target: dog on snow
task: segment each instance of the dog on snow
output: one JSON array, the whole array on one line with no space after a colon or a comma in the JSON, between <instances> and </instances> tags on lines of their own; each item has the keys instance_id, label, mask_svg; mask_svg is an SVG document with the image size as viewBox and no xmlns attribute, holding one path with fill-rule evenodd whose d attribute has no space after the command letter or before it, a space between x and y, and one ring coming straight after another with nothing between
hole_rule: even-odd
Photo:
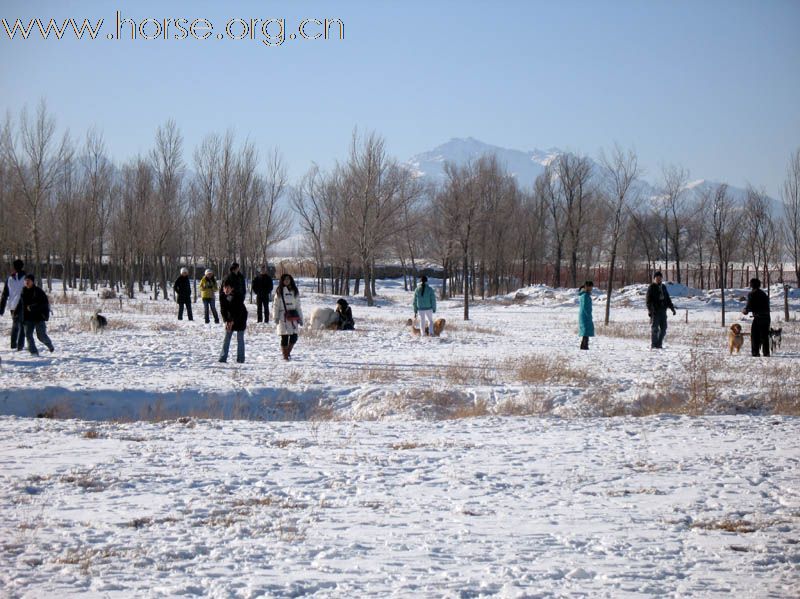
<instances>
[{"instance_id":1,"label":"dog on snow","mask_svg":"<svg viewBox=\"0 0 800 599\"><path fill-rule=\"evenodd\" d=\"M769 335L771 352L774 352L781 347L782 335L782 328L774 329L770 327L769 331Z\"/></svg>"},{"instance_id":2,"label":"dog on snow","mask_svg":"<svg viewBox=\"0 0 800 599\"><path fill-rule=\"evenodd\" d=\"M732 356L734 349L738 355L739 354L744 342L744 335L742 331L742 325L735 323L729 327L728 338L729 352Z\"/></svg>"},{"instance_id":3,"label":"dog on snow","mask_svg":"<svg viewBox=\"0 0 800 599\"><path fill-rule=\"evenodd\" d=\"M442 318L439 318L434 321L434 336L439 337L445 328L446 323L446 319ZM411 329L412 334L416 335L420 335L420 331L418 322L411 318L409 318L405 325ZM425 336L429 336L429 332L426 326L424 333Z\"/></svg>"},{"instance_id":4,"label":"dog on snow","mask_svg":"<svg viewBox=\"0 0 800 599\"><path fill-rule=\"evenodd\" d=\"M101 315L98 309L90 318L90 326L93 333L97 334L105 329L108 323L106 316Z\"/></svg>"}]
</instances>

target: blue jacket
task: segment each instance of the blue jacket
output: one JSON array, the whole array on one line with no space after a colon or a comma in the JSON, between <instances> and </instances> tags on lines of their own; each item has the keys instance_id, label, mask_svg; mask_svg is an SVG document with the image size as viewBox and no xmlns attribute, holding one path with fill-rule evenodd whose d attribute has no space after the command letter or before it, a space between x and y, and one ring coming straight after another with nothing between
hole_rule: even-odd
<instances>
[{"instance_id":1,"label":"blue jacket","mask_svg":"<svg viewBox=\"0 0 800 599\"><path fill-rule=\"evenodd\" d=\"M413 303L414 312L416 313L420 310L432 310L435 314L436 310L436 295L434 290L426 283L420 283L416 289L415 288Z\"/></svg>"},{"instance_id":2,"label":"blue jacket","mask_svg":"<svg viewBox=\"0 0 800 599\"><path fill-rule=\"evenodd\" d=\"M579 308L579 336L593 337L595 334L592 313L592 299L590 294L587 291L583 290L579 293L580 310Z\"/></svg>"}]
</instances>

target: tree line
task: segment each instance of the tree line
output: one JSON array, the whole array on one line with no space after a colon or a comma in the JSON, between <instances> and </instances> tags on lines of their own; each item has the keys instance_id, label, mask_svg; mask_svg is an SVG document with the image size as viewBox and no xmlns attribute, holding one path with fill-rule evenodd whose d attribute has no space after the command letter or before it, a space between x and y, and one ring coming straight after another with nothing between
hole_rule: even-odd
<instances>
[{"instance_id":1,"label":"tree line","mask_svg":"<svg viewBox=\"0 0 800 599\"><path fill-rule=\"evenodd\" d=\"M289 186L286 166L277 148L262 155L252 140L238 140L232 132L207 134L189 155L178 126L171 119L156 129L151 150L116 164L110 158L102 133L92 128L79 139L59 129L43 100L32 113L27 108L5 118L0 139L0 254L8 264L18 255L52 288L52 280L60 279L63 290L109 286L130 297L149 289L155 298L169 298L172 278L181 266L223 271L235 260L250 274L274 257L274 248L299 230L303 240L302 256L312 259L319 291L342 295L363 294L370 305L374 302L376 275L385 264L397 264L409 289L420 273L434 264L442 279L440 296L463 298L465 319L473 301L538 283L574 287L591 278L610 295L612 288L645 280L658 268L674 281L706 289L743 286L747 275L759 276L766 282L800 282L800 148L790 158L777 213L763 190L749 185L744 198L732 194L725 183L691 188L688 171L680 166L663 167L656 193L644 183L636 152L615 146L594 159L574 152L556 155L527 189L491 154L465 164L445 163L441 182L427 181L387 153L384 139L375 133L353 133L345 158L326 171L313 164L296 186Z\"/></svg>"}]
</instances>

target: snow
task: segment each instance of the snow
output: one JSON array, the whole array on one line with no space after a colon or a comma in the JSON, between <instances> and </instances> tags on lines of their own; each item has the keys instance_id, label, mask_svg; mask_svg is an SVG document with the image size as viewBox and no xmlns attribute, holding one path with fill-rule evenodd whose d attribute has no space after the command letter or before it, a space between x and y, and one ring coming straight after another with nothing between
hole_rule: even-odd
<instances>
[{"instance_id":1,"label":"snow","mask_svg":"<svg viewBox=\"0 0 800 599\"><path fill-rule=\"evenodd\" d=\"M376 422L272 423L193 420L127 424L0 418L0 488L2 541L0 584L11 597L39 597L81 593L104 597L200 595L234 597L318 595L339 596L553 597L579 593L589 596L688 596L791 597L800 592L799 499L796 479L800 433L797 418L660 416L655 418L573 419L489 418L434 422Z\"/></svg>"},{"instance_id":2,"label":"snow","mask_svg":"<svg viewBox=\"0 0 800 599\"><path fill-rule=\"evenodd\" d=\"M102 301L92 294L55 295L49 331L57 352L37 358L0 348L0 596L31 597L83 594L106 597L198 595L221 597L292 596L608 596L797 596L800 591L800 492L797 481L800 423L796 415L800 367L800 325L781 321L782 289L772 288L774 325L783 327L783 345L770 360L727 354L726 331L719 326L718 293L671 286L679 316L670 318L665 351L650 351L643 285L628 286L612 295L610 327L601 325L606 294L594 290L596 336L587 352L578 351L576 290L536 286L473 303L467 323L459 300L440 301L436 316L448 319L442 338L420 339L406 329L412 297L399 280L380 281L375 307L352 297L356 332L304 331L288 364L281 357L273 324L256 324L251 304L245 364L218 364L222 326L202 324L202 304L194 304L195 322L176 321L176 305L147 299ZM312 281L300 280L304 313L335 304L336 296L313 293ZM740 313L740 290L726 291L729 322L748 322ZM110 320L107 332L91 334L87 320L98 306ZM800 298L790 294L791 314L800 313ZM7 340L7 316L0 333Z\"/></svg>"}]
</instances>

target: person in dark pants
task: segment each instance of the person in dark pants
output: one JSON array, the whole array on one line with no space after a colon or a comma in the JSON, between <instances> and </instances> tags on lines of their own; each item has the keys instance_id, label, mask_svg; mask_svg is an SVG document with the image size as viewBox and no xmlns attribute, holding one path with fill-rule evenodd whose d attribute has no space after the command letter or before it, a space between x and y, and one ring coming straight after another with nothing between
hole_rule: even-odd
<instances>
[{"instance_id":1,"label":"person in dark pants","mask_svg":"<svg viewBox=\"0 0 800 599\"><path fill-rule=\"evenodd\" d=\"M191 304L191 288L188 269L183 267L180 275L176 280L172 288L176 294L176 300L179 305L178 320L182 320L185 306L189 322L193 320Z\"/></svg>"},{"instance_id":2,"label":"person in dark pants","mask_svg":"<svg viewBox=\"0 0 800 599\"><path fill-rule=\"evenodd\" d=\"M50 311L49 301L44 291L39 287L35 285L35 278L33 274L26 274L24 286L21 294L19 307L23 313L24 328L30 354L38 357L38 351L34 339L34 331L39 340L47 347L50 352L54 352L54 345L47 334L46 323L49 319Z\"/></svg>"},{"instance_id":3,"label":"person in dark pants","mask_svg":"<svg viewBox=\"0 0 800 599\"><path fill-rule=\"evenodd\" d=\"M354 330L354 319L352 313L352 309L344 298L337 299L336 313L339 319L337 325L337 330Z\"/></svg>"},{"instance_id":4,"label":"person in dark pants","mask_svg":"<svg viewBox=\"0 0 800 599\"><path fill-rule=\"evenodd\" d=\"M237 334L237 363L245 363L245 348L244 333L246 329L246 322L248 314L244 302L244 296L234 289L230 282L225 282L220 295L220 310L225 326L226 333L224 338L223 347L219 359L221 363L227 362L231 340L234 330Z\"/></svg>"},{"instance_id":5,"label":"person in dark pants","mask_svg":"<svg viewBox=\"0 0 800 599\"><path fill-rule=\"evenodd\" d=\"M651 349L663 349L663 341L666 334L667 326L667 309L671 309L674 316L676 311L665 285L663 283L662 272L655 272L653 283L649 286L646 297L646 303L651 323Z\"/></svg>"},{"instance_id":6,"label":"person in dark pants","mask_svg":"<svg viewBox=\"0 0 800 599\"><path fill-rule=\"evenodd\" d=\"M230 265L229 273L223 281L223 288L226 283L230 283L234 290L238 292L244 298L246 295L246 285L245 276L241 273L240 268L238 263L235 262Z\"/></svg>"},{"instance_id":7,"label":"person in dark pants","mask_svg":"<svg viewBox=\"0 0 800 599\"><path fill-rule=\"evenodd\" d=\"M261 268L261 273L252 280L252 290L256 297L257 311L257 322L262 323L262 315L265 323L269 322L269 309L270 295L273 289L273 281L266 264Z\"/></svg>"},{"instance_id":8,"label":"person in dark pants","mask_svg":"<svg viewBox=\"0 0 800 599\"><path fill-rule=\"evenodd\" d=\"M6 279L5 284L0 301L0 315L3 315L8 305L11 314L12 322L10 342L11 342L11 349L17 351L24 349L25 336L23 314L20 300L24 285L25 271L23 270L24 264L22 260L17 259L12 263L13 270L11 275Z\"/></svg>"},{"instance_id":9,"label":"person in dark pants","mask_svg":"<svg viewBox=\"0 0 800 599\"><path fill-rule=\"evenodd\" d=\"M579 335L581 338L580 350L589 350L589 338L595 335L592 312L592 298L591 293L593 289L593 281L586 281L579 289Z\"/></svg>"},{"instance_id":10,"label":"person in dark pants","mask_svg":"<svg viewBox=\"0 0 800 599\"><path fill-rule=\"evenodd\" d=\"M769 298L765 292L761 289L761 283L759 279L753 278L750 282L750 286L752 290L748 295L746 306L743 310L743 314L753 313L753 320L751 328L751 348L752 356L759 357L760 353L765 357L770 357L770 347L769 332L771 321L770 313Z\"/></svg>"}]
</instances>

